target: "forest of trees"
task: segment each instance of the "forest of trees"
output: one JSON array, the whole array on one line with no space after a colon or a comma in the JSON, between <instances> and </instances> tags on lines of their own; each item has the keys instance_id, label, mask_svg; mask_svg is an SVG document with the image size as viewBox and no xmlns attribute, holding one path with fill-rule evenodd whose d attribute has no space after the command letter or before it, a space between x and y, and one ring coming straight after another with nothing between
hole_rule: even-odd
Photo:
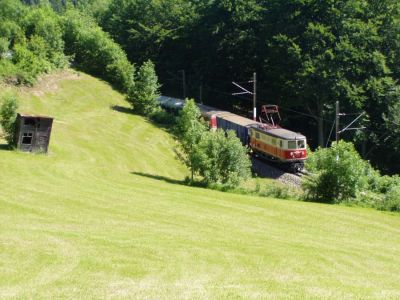
<instances>
[{"instance_id":1,"label":"forest of trees","mask_svg":"<svg viewBox=\"0 0 400 300\"><path fill-rule=\"evenodd\" d=\"M161 85L161 93L182 97L182 70L185 70L187 96L199 99L200 91L204 102L220 108L237 111L246 116L251 109L251 101L243 97L233 97L232 81L246 82L250 79L253 72L257 72L258 82L257 88L259 104L278 104L284 117L283 126L306 135L311 147L330 145L328 138L334 119L336 101L340 101L340 110L350 114L365 112L364 116L356 125L365 129L343 133L341 138L354 142L362 157L386 174L400 173L400 63L400 3L395 0L368 1L360 0L335 1L331 0L213 0L207 1L187 0L25 0L20 2L36 7L30 10L14 0L0 0L0 77L13 73L12 79L25 83L32 82L39 73L63 66L67 63L107 80L124 92L129 91L135 73L134 65L141 65L149 59L154 62ZM350 122L355 115L341 116L342 127ZM8 62L11 49L13 63Z\"/></svg>"},{"instance_id":2,"label":"forest of trees","mask_svg":"<svg viewBox=\"0 0 400 300\"><path fill-rule=\"evenodd\" d=\"M201 86L204 102L226 109L238 109L245 114L251 110L251 102L241 98L235 98L230 95L234 90L231 81L248 81L254 71L258 74L258 103L279 104L285 118L283 126L306 134L312 147L319 145L325 146L334 118L336 101L340 101L341 111L349 113L366 112L357 127L367 127L363 130L343 134L342 138L355 142L362 156L386 173L396 173L400 172L399 133L399 91L398 81L400 74L400 3L394 0L372 1L350 0L344 1L288 0L238 0L216 1L156 0L110 0L110 6L97 16L101 25L125 50L130 60L140 62L149 58L154 61L165 93L182 96L181 70L186 70L187 94L198 99ZM352 116L342 116L342 126L350 122Z\"/></svg>"}]
</instances>

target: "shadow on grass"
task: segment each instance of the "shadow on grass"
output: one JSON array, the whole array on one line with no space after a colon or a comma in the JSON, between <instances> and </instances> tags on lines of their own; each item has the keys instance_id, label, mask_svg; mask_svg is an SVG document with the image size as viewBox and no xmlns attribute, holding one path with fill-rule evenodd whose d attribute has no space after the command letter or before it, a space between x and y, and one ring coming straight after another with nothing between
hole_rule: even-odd
<instances>
[{"instance_id":1,"label":"shadow on grass","mask_svg":"<svg viewBox=\"0 0 400 300\"><path fill-rule=\"evenodd\" d=\"M111 109L115 111L127 114L135 114L133 110L129 107L125 107L117 105L113 105L112 107L111 105Z\"/></svg>"},{"instance_id":2,"label":"shadow on grass","mask_svg":"<svg viewBox=\"0 0 400 300\"><path fill-rule=\"evenodd\" d=\"M175 116L171 114L169 114L163 111L158 112L158 113L151 116L144 117L146 121L147 122L152 124L158 128L163 130L173 135L174 135ZM126 114L134 115L141 116L135 112L132 108L117 105L113 105L109 107L115 111Z\"/></svg>"},{"instance_id":3,"label":"shadow on grass","mask_svg":"<svg viewBox=\"0 0 400 300\"><path fill-rule=\"evenodd\" d=\"M167 182L167 183L179 185L191 187L195 187L207 189L214 189L206 184L206 183L200 181L196 181L196 180L192 182L189 178L187 178L183 180L179 180L173 179L163 176L139 172L131 172L131 174L140 176L157 180Z\"/></svg>"},{"instance_id":4,"label":"shadow on grass","mask_svg":"<svg viewBox=\"0 0 400 300\"><path fill-rule=\"evenodd\" d=\"M281 193L287 189L282 190L280 189L274 189L268 192L261 193L258 191L249 190L242 188L234 188L222 185L214 184L208 185L204 182L198 181L191 181L187 178L184 180L179 180L173 179L163 176L139 172L131 172L131 174L136 175L169 183L183 186L200 188L205 189L227 193L234 194L253 196L260 197L272 197L282 199L290 199L288 193Z\"/></svg>"},{"instance_id":5,"label":"shadow on grass","mask_svg":"<svg viewBox=\"0 0 400 300\"><path fill-rule=\"evenodd\" d=\"M131 172L131 174L140 176L157 180L164 181L168 183L182 185L188 186L187 181L183 180L179 180L173 179L167 177L156 175L149 174L140 172Z\"/></svg>"}]
</instances>

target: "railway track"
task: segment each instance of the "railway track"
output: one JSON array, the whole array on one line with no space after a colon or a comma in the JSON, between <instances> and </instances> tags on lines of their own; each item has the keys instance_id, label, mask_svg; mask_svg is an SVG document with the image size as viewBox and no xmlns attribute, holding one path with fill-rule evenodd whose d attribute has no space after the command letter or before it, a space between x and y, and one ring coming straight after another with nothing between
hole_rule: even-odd
<instances>
[{"instance_id":1,"label":"railway track","mask_svg":"<svg viewBox=\"0 0 400 300\"><path fill-rule=\"evenodd\" d=\"M300 187L301 183L301 177L307 173L306 171L296 174L290 173L275 166L259 158L252 157L252 167L253 173L260 177L266 178L270 178L275 179L285 184L291 185L293 186Z\"/></svg>"}]
</instances>

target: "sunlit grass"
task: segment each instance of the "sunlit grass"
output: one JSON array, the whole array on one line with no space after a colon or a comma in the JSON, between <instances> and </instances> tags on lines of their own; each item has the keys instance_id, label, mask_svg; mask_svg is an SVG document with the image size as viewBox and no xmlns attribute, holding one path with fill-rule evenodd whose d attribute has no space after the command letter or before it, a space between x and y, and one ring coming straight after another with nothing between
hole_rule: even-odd
<instances>
[{"instance_id":1,"label":"sunlit grass","mask_svg":"<svg viewBox=\"0 0 400 300\"><path fill-rule=\"evenodd\" d=\"M59 82L20 91L21 111L54 116L55 120L49 155L34 155L13 151L0 150L0 298L47 298L51 299L124 298L177 299L300 298L400 298L400 217L367 209L351 208L237 195L184 186L180 183L188 173L174 155L175 144L168 134L140 117L112 109L113 106L128 107L122 96L100 81L83 74Z\"/></svg>"}]
</instances>

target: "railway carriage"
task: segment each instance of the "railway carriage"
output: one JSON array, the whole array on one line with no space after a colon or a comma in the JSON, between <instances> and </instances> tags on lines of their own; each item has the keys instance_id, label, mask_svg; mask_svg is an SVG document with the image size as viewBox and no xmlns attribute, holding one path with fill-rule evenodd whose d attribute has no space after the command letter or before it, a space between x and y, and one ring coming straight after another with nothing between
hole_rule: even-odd
<instances>
[{"instance_id":1,"label":"railway carriage","mask_svg":"<svg viewBox=\"0 0 400 300\"><path fill-rule=\"evenodd\" d=\"M293 172L300 172L304 167L304 162L307 158L306 141L306 137L298 133L286 129L255 121L229 112L216 109L216 108L201 104L197 104L200 110L202 116L209 124L211 130L215 130L218 128L225 130L233 130L241 141L243 145L250 147L253 152L259 156L278 163ZM158 100L162 107L170 111L178 111L184 107L185 100L162 96Z\"/></svg>"},{"instance_id":2,"label":"railway carriage","mask_svg":"<svg viewBox=\"0 0 400 300\"><path fill-rule=\"evenodd\" d=\"M185 100L180 99L166 96L160 96L157 100L161 107L162 107L166 110L172 112L177 112L182 109L185 103Z\"/></svg>"},{"instance_id":3,"label":"railway carriage","mask_svg":"<svg viewBox=\"0 0 400 300\"><path fill-rule=\"evenodd\" d=\"M209 125L212 130L217 130L215 129L220 128L226 131L229 130L233 130L236 134L237 137L241 140L242 144L246 146L249 145L250 137L250 130L251 126L255 126L259 123L250 119L241 116L225 111L220 111L208 106L202 105L200 104L198 105L204 119L209 122Z\"/></svg>"}]
</instances>

